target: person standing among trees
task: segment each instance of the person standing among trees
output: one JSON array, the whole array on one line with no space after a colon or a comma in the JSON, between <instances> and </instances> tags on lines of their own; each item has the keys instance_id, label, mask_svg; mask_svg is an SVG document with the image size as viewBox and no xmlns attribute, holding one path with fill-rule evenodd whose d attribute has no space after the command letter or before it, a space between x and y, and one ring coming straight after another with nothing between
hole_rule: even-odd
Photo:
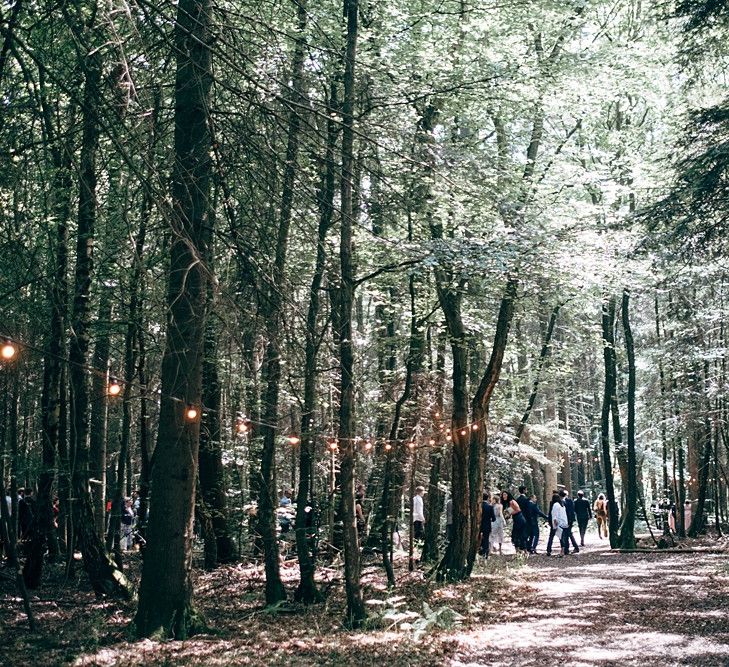
<instances>
[{"instance_id":1,"label":"person standing among trees","mask_svg":"<svg viewBox=\"0 0 729 667\"><path fill-rule=\"evenodd\" d=\"M511 540L517 552L523 549L523 537L527 524L521 508L510 492L502 491L501 500L505 516L512 516L512 531Z\"/></svg>"},{"instance_id":2,"label":"person standing among trees","mask_svg":"<svg viewBox=\"0 0 729 667\"><path fill-rule=\"evenodd\" d=\"M608 538L608 529L607 525L608 521L607 505L604 494L600 493L594 504L594 511L598 529L598 536L603 540L603 529L604 531L604 537Z\"/></svg>"},{"instance_id":3,"label":"person standing among trees","mask_svg":"<svg viewBox=\"0 0 729 667\"><path fill-rule=\"evenodd\" d=\"M554 532L552 536L556 536L560 544L560 558L564 555L568 555L569 542L567 536L568 520L566 510L561 499L560 494L554 493L552 497L549 514L551 519L552 528Z\"/></svg>"},{"instance_id":4,"label":"person standing among trees","mask_svg":"<svg viewBox=\"0 0 729 667\"><path fill-rule=\"evenodd\" d=\"M531 526L532 522L531 511L527 494L527 486L519 486L519 494L516 500L521 510L521 513L525 520L525 524L523 527L520 542L520 548L525 551L530 552L531 534Z\"/></svg>"},{"instance_id":5,"label":"person standing among trees","mask_svg":"<svg viewBox=\"0 0 729 667\"><path fill-rule=\"evenodd\" d=\"M422 540L424 537L424 527L425 521L423 499L424 487L418 486L415 490L415 495L413 498L413 514L412 518L414 530L414 540Z\"/></svg>"},{"instance_id":6,"label":"person standing among trees","mask_svg":"<svg viewBox=\"0 0 729 667\"><path fill-rule=\"evenodd\" d=\"M502 554L502 547L504 539L504 533L505 521L503 511L503 507L498 496L494 495L492 499L492 509L495 517L493 522L490 537L490 544L495 554L496 552L496 547L498 544L498 553Z\"/></svg>"},{"instance_id":7,"label":"person standing among trees","mask_svg":"<svg viewBox=\"0 0 729 667\"><path fill-rule=\"evenodd\" d=\"M592 514L590 502L585 499L583 490L579 490L577 493L578 497L574 502L574 507L580 535L580 546L585 547L584 539L589 520L592 518Z\"/></svg>"},{"instance_id":8,"label":"person standing among trees","mask_svg":"<svg viewBox=\"0 0 729 667\"><path fill-rule=\"evenodd\" d=\"M567 543L572 542L573 549L573 553L579 553L579 548L575 539L572 528L576 519L575 507L574 502L569 493L566 489L563 489L560 494L566 511L568 524L567 529Z\"/></svg>"},{"instance_id":9,"label":"person standing among trees","mask_svg":"<svg viewBox=\"0 0 729 667\"><path fill-rule=\"evenodd\" d=\"M540 517L544 519L549 523L549 517L544 513L542 511L538 504L536 495L532 494L529 500L529 512L530 522L528 528L527 548L530 554L536 554L536 551L540 535L538 520Z\"/></svg>"},{"instance_id":10,"label":"person standing among trees","mask_svg":"<svg viewBox=\"0 0 729 667\"><path fill-rule=\"evenodd\" d=\"M481 524L480 529L480 547L479 554L487 559L490 551L490 541L493 523L496 518L494 508L489 501L489 494L484 492L483 496Z\"/></svg>"}]
</instances>

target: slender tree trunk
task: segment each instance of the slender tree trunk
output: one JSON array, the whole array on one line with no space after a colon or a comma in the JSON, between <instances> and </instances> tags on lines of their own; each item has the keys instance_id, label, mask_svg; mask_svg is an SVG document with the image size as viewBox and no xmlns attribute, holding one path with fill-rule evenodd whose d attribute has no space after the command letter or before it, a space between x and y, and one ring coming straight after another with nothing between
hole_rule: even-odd
<instances>
[{"instance_id":1,"label":"slender tree trunk","mask_svg":"<svg viewBox=\"0 0 729 667\"><path fill-rule=\"evenodd\" d=\"M345 0L344 8L347 21L342 118L342 152L340 256L341 282L339 294L339 350L341 374L339 421L339 439L341 454L340 471L344 546L345 584L347 603L345 622L348 627L361 627L366 619L366 612L363 600L360 579L360 552L356 523L354 489L354 478L356 451L354 444L355 426L353 331L352 321L354 290L353 241L353 216L352 193L354 178L353 162L355 83L355 68L358 33L359 0Z\"/></svg>"},{"instance_id":2,"label":"slender tree trunk","mask_svg":"<svg viewBox=\"0 0 729 667\"><path fill-rule=\"evenodd\" d=\"M614 297L610 297L603 302L602 313L602 325L605 377L605 388L602 406L601 427L601 434L604 475L608 506L610 546L617 549L618 543L618 510L615 495L610 448L610 415L612 398L616 390L615 366L611 357L614 352L614 333L615 311L616 306Z\"/></svg>"},{"instance_id":3,"label":"slender tree trunk","mask_svg":"<svg viewBox=\"0 0 729 667\"><path fill-rule=\"evenodd\" d=\"M625 491L626 505L622 520L620 536L620 544L623 549L635 549L634 525L637 512L638 497L637 464L635 436L635 410L636 376L634 344L630 322L629 305L630 293L626 288L623 292L621 310L628 367L628 390L627 399L628 405L627 428L627 487Z\"/></svg>"},{"instance_id":4,"label":"slender tree trunk","mask_svg":"<svg viewBox=\"0 0 729 667\"><path fill-rule=\"evenodd\" d=\"M71 396L70 427L74 456L72 475L74 529L81 549L85 568L97 595L118 595L130 598L131 592L127 581L107 555L102 540L96 532L89 486L89 448L87 442L89 430L89 398L86 366L88 362L89 334L89 305L93 263L92 258L97 203L96 182L96 162L99 134L98 118L101 86L102 63L100 49L90 49L83 66L85 81L83 105L82 142L80 161L80 182L73 308L69 357ZM73 542L67 546L72 553Z\"/></svg>"},{"instance_id":5,"label":"slender tree trunk","mask_svg":"<svg viewBox=\"0 0 729 667\"><path fill-rule=\"evenodd\" d=\"M204 354L203 342L207 307L208 277L205 266L212 230L212 213L210 209L210 187L212 143L209 123L210 91L212 80L211 55L211 9L209 0L180 0L175 27L175 46L177 65L175 92L175 160L172 181L170 268L167 294L168 314L166 344L161 373L162 389L158 436L152 472L152 495L154 506L151 513L135 623L137 635L185 638L197 629L197 620L192 604L192 540L200 422L202 365ZM197 416L190 418L186 405L196 408Z\"/></svg>"},{"instance_id":6,"label":"slender tree trunk","mask_svg":"<svg viewBox=\"0 0 729 667\"><path fill-rule=\"evenodd\" d=\"M314 582L315 566L314 551L312 547L313 533L316 529L315 518L308 513L316 511L313 485L316 435L315 420L317 373L317 359L319 347L317 325L320 308L320 292L326 267L326 237L333 223L333 206L336 184L335 152L338 129L333 113L336 101L336 88L333 83L330 88L329 111L327 119L327 141L321 180L318 195L319 219L315 265L310 286L306 323L304 385L299 458L299 483L297 495L296 532L296 543L300 574L300 581L294 596L295 600L307 604L319 602L322 598Z\"/></svg>"}]
</instances>

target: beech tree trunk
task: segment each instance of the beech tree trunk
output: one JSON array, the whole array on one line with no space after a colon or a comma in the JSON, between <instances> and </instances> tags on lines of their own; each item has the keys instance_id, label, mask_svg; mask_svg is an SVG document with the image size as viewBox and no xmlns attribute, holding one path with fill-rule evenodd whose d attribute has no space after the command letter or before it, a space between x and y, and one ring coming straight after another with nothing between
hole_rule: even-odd
<instances>
[{"instance_id":1,"label":"beech tree trunk","mask_svg":"<svg viewBox=\"0 0 729 667\"><path fill-rule=\"evenodd\" d=\"M212 143L209 122L211 71L211 9L209 0L180 0L175 25L175 50L176 56L174 162L170 219L172 230L167 298L168 309L166 342L161 373L162 389L158 436L152 473L152 507L135 624L138 636L157 636L184 639L199 627L192 603L192 557L193 523L200 423L203 344L207 305L208 274L205 266L212 229L210 187ZM187 415L188 404L199 412L192 420Z\"/></svg>"},{"instance_id":2,"label":"beech tree trunk","mask_svg":"<svg viewBox=\"0 0 729 667\"><path fill-rule=\"evenodd\" d=\"M638 497L637 464L635 436L635 410L636 376L635 357L633 337L630 323L629 306L630 293L626 288L623 292L621 309L628 366L628 383L627 448L627 487L625 491L626 504L622 519L620 535L620 544L623 549L635 549L634 525L637 512Z\"/></svg>"},{"instance_id":3,"label":"beech tree trunk","mask_svg":"<svg viewBox=\"0 0 729 667\"><path fill-rule=\"evenodd\" d=\"M617 548L619 544L618 535L618 509L615 496L612 465L610 451L610 414L613 396L616 390L615 365L612 358L614 351L615 298L611 297L603 302L602 311L602 328L604 353L605 385L601 417L601 437L603 460L603 467L608 507L610 544L612 548Z\"/></svg>"},{"instance_id":4,"label":"beech tree trunk","mask_svg":"<svg viewBox=\"0 0 729 667\"><path fill-rule=\"evenodd\" d=\"M341 453L340 475L341 489L341 511L343 522L345 585L347 604L345 623L348 627L357 628L362 626L366 618L360 580L360 554L355 512L354 479L356 452L354 444L355 428L355 405L353 331L352 321L354 292L353 239L353 207L352 200L354 176L353 164L355 81L355 69L358 34L359 0L345 0L344 10L347 21L342 118L342 153L340 257L341 283L339 293L339 351L341 375L339 422L339 445Z\"/></svg>"}]
</instances>

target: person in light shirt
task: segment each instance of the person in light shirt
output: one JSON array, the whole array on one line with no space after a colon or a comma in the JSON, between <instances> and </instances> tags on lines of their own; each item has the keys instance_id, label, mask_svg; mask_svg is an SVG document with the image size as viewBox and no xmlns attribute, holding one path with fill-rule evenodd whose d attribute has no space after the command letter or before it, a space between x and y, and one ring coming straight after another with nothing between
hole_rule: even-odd
<instances>
[{"instance_id":1,"label":"person in light shirt","mask_svg":"<svg viewBox=\"0 0 729 667\"><path fill-rule=\"evenodd\" d=\"M561 548L560 558L564 555L568 554L568 534L567 530L568 526L567 512L559 494L555 493L552 498L550 511L549 513L552 525L555 531L555 535L560 543Z\"/></svg>"},{"instance_id":2,"label":"person in light shirt","mask_svg":"<svg viewBox=\"0 0 729 667\"><path fill-rule=\"evenodd\" d=\"M424 488L425 487L419 486L415 489L415 494L413 498L413 507L412 518L414 530L414 539L419 540L424 539L424 525L425 521L423 500Z\"/></svg>"}]
</instances>

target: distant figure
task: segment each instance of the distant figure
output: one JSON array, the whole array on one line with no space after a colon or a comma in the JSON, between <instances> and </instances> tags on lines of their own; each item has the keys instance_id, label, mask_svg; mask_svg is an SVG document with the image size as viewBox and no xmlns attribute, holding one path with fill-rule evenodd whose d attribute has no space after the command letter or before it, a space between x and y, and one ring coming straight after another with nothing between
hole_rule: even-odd
<instances>
[{"instance_id":1,"label":"distant figure","mask_svg":"<svg viewBox=\"0 0 729 667\"><path fill-rule=\"evenodd\" d=\"M692 523L692 505L690 500L686 500L684 503L684 529L687 535L689 531Z\"/></svg>"},{"instance_id":2,"label":"distant figure","mask_svg":"<svg viewBox=\"0 0 729 667\"><path fill-rule=\"evenodd\" d=\"M522 516L524 519L524 525L521 531L519 548L524 551L530 551L531 535L531 513L527 491L528 491L526 486L519 486L519 494L516 499L516 501L520 508Z\"/></svg>"},{"instance_id":3,"label":"distant figure","mask_svg":"<svg viewBox=\"0 0 729 667\"><path fill-rule=\"evenodd\" d=\"M30 487L22 491L22 496L19 500L18 505L18 519L19 537L20 541L25 541L30 539L31 529L35 515L35 500L33 496L33 491Z\"/></svg>"},{"instance_id":4,"label":"distant figure","mask_svg":"<svg viewBox=\"0 0 729 667\"><path fill-rule=\"evenodd\" d=\"M133 544L133 529L135 517L131 498L126 498L124 502L124 506L121 517L121 546L122 550L127 550L132 548Z\"/></svg>"},{"instance_id":5,"label":"distant figure","mask_svg":"<svg viewBox=\"0 0 729 667\"><path fill-rule=\"evenodd\" d=\"M592 514L590 502L585 499L583 490L579 490L577 493L578 497L574 502L575 512L580 535L580 546L585 547L584 539L589 520L592 518Z\"/></svg>"},{"instance_id":6,"label":"distant figure","mask_svg":"<svg viewBox=\"0 0 729 667\"><path fill-rule=\"evenodd\" d=\"M574 502L569 493L565 488L560 492L560 496L564 505L567 516L567 520L568 524L566 541L572 543L574 553L579 553L579 548L573 533L573 527L576 517Z\"/></svg>"},{"instance_id":7,"label":"distant figure","mask_svg":"<svg viewBox=\"0 0 729 667\"><path fill-rule=\"evenodd\" d=\"M357 488L355 496L355 511L356 525L358 536L361 538L366 534L366 523L362 505L365 495L364 487L361 483Z\"/></svg>"},{"instance_id":8,"label":"distant figure","mask_svg":"<svg viewBox=\"0 0 729 667\"><path fill-rule=\"evenodd\" d=\"M279 499L279 507L287 507L291 505L291 500L290 493L285 490L281 492L281 496Z\"/></svg>"},{"instance_id":9,"label":"distant figure","mask_svg":"<svg viewBox=\"0 0 729 667\"><path fill-rule=\"evenodd\" d=\"M560 553L560 557L568 554L568 548L569 544L567 536L568 521L566 511L559 494L555 493L552 497L550 511L550 516L555 538L556 536L561 546Z\"/></svg>"},{"instance_id":10,"label":"distant figure","mask_svg":"<svg viewBox=\"0 0 729 667\"><path fill-rule=\"evenodd\" d=\"M423 501L423 494L425 490L423 486L418 486L415 490L415 495L413 498L413 513L412 517L414 532L414 540L420 540L424 539L424 525L425 521Z\"/></svg>"},{"instance_id":11,"label":"distant figure","mask_svg":"<svg viewBox=\"0 0 729 667\"><path fill-rule=\"evenodd\" d=\"M487 559L490 551L490 539L493 523L496 517L493 506L489 503L489 497L488 493L483 493L482 512L480 531L481 536L480 543L480 547L479 554Z\"/></svg>"},{"instance_id":12,"label":"distant figure","mask_svg":"<svg viewBox=\"0 0 729 667\"><path fill-rule=\"evenodd\" d=\"M498 496L493 496L492 501L492 508L494 512L494 519L490 536L490 544L494 553L496 553L496 548L498 545L498 553L502 554L502 546L505 535L505 521L503 513L503 507Z\"/></svg>"},{"instance_id":13,"label":"distant figure","mask_svg":"<svg viewBox=\"0 0 729 667\"><path fill-rule=\"evenodd\" d=\"M511 540L517 552L523 550L523 536L527 526L525 518L521 509L517 501L513 498L512 494L506 491L502 491L501 498L501 502L505 516L511 516L513 522Z\"/></svg>"},{"instance_id":14,"label":"distant figure","mask_svg":"<svg viewBox=\"0 0 729 667\"><path fill-rule=\"evenodd\" d=\"M604 494L600 493L594 504L594 511L598 529L598 534L601 540L603 537L603 530L604 532L604 537L608 538L608 527L607 529L608 518L607 503Z\"/></svg>"},{"instance_id":15,"label":"distant figure","mask_svg":"<svg viewBox=\"0 0 729 667\"><path fill-rule=\"evenodd\" d=\"M540 517L544 519L549 523L549 517L544 513L542 511L537 502L536 495L531 495L529 502L529 509L530 523L528 527L528 533L527 546L529 553L533 554L537 553L536 549L539 541L540 533L538 521Z\"/></svg>"}]
</instances>

